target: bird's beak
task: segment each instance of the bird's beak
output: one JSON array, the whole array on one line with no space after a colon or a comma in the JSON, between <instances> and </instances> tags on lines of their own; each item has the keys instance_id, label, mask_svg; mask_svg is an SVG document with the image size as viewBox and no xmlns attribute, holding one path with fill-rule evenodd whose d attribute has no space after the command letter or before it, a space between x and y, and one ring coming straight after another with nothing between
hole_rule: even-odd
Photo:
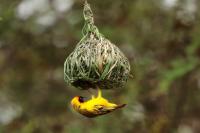
<instances>
[{"instance_id":1,"label":"bird's beak","mask_svg":"<svg viewBox=\"0 0 200 133\"><path fill-rule=\"evenodd\" d=\"M78 97L85 98L87 97L82 96L78 96Z\"/></svg>"},{"instance_id":2,"label":"bird's beak","mask_svg":"<svg viewBox=\"0 0 200 133\"><path fill-rule=\"evenodd\" d=\"M84 101L88 98L86 97L82 97Z\"/></svg>"},{"instance_id":3,"label":"bird's beak","mask_svg":"<svg viewBox=\"0 0 200 133\"><path fill-rule=\"evenodd\" d=\"M79 96L78 99L79 102L83 103L85 101L85 97L81 96Z\"/></svg>"}]
</instances>

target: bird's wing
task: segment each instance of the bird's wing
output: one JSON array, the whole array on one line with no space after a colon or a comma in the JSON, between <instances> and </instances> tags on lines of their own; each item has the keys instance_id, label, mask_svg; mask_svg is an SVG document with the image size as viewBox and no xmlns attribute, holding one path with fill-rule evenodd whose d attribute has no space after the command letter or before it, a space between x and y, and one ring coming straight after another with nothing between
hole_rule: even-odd
<instances>
[{"instance_id":1,"label":"bird's wing","mask_svg":"<svg viewBox=\"0 0 200 133\"><path fill-rule=\"evenodd\" d=\"M109 108L103 105L94 105L92 110L83 109L79 110L79 114L80 113L86 116L92 118L90 117L95 117L99 115L103 115L113 111L115 108Z\"/></svg>"},{"instance_id":2,"label":"bird's wing","mask_svg":"<svg viewBox=\"0 0 200 133\"><path fill-rule=\"evenodd\" d=\"M121 108L125 106L125 104L114 106L108 106L97 104L96 103L93 107L93 109L89 111L90 110L84 109L83 109L79 112L82 114L86 116L91 118L94 117L98 116L99 115L103 115L111 112L115 110L116 109Z\"/></svg>"},{"instance_id":3,"label":"bird's wing","mask_svg":"<svg viewBox=\"0 0 200 133\"><path fill-rule=\"evenodd\" d=\"M94 112L97 114L105 114L110 112L114 110L116 108L112 107L108 107L104 105L94 105Z\"/></svg>"}]
</instances>

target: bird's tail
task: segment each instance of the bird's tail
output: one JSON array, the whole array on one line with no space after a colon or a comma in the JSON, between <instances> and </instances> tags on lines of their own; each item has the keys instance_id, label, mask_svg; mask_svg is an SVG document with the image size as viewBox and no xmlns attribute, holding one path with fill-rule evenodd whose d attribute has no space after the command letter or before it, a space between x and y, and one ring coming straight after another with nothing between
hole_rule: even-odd
<instances>
[{"instance_id":1,"label":"bird's tail","mask_svg":"<svg viewBox=\"0 0 200 133\"><path fill-rule=\"evenodd\" d=\"M116 109L122 108L126 106L126 104L119 104L121 105L117 105Z\"/></svg>"}]
</instances>

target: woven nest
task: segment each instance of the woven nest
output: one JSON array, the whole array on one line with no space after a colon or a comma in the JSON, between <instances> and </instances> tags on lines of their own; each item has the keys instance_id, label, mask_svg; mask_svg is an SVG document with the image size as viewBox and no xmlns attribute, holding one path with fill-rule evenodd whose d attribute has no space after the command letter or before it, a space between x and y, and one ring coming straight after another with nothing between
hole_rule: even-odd
<instances>
[{"instance_id":1,"label":"woven nest","mask_svg":"<svg viewBox=\"0 0 200 133\"><path fill-rule=\"evenodd\" d=\"M86 3L84 7L84 17L86 22L83 30L84 36L80 42L77 45L75 49L67 58L64 64L64 77L66 82L76 87L84 89L94 88L98 87L102 89L110 89L122 87L126 82L129 76L130 71L130 67L129 63L127 59L117 46L113 44L101 34L99 32L96 26L94 25L92 12L89 5Z\"/></svg>"}]
</instances>

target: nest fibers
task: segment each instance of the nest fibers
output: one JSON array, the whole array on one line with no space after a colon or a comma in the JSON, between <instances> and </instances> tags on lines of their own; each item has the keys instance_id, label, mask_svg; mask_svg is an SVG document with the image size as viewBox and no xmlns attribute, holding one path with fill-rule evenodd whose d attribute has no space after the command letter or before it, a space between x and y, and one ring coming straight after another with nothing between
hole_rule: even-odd
<instances>
[{"instance_id":1,"label":"nest fibers","mask_svg":"<svg viewBox=\"0 0 200 133\"><path fill-rule=\"evenodd\" d=\"M88 3L86 2L84 6L84 10L83 12L85 21L85 25L83 29L83 33L84 37L82 39L77 45L75 49L67 58L64 64L64 78L66 82L72 85L83 89L96 88L98 87L102 89L110 89L122 87L126 82L129 76L130 71L130 67L129 63L127 59L117 46L113 44L101 34L99 32L97 28L94 24L92 12Z\"/></svg>"}]
</instances>

